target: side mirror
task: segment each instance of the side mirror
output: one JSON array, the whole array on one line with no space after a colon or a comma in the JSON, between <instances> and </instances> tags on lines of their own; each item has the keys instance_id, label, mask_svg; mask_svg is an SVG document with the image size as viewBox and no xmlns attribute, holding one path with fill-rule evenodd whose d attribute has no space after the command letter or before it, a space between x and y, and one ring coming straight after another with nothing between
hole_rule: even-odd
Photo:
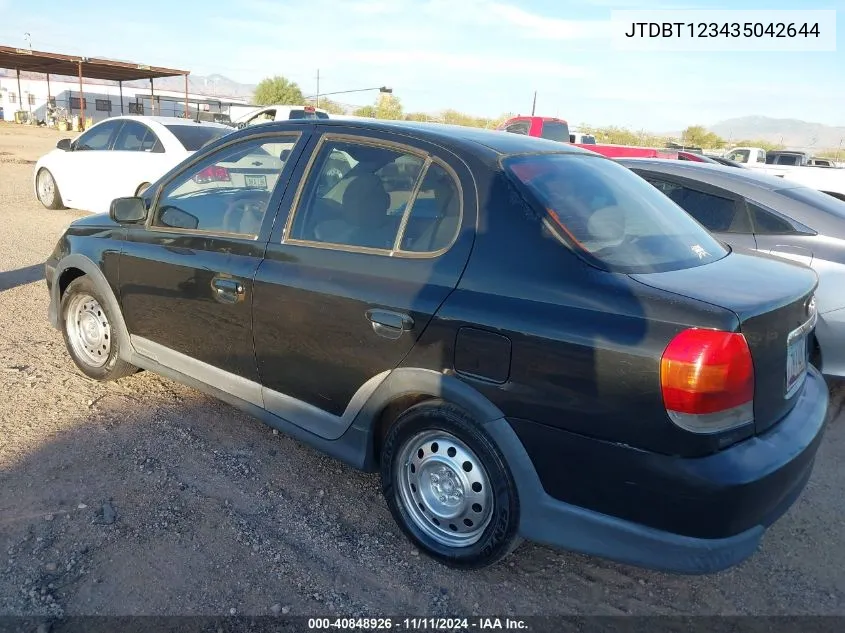
<instances>
[{"instance_id":1,"label":"side mirror","mask_svg":"<svg viewBox=\"0 0 845 633\"><path fill-rule=\"evenodd\" d=\"M139 197L124 197L113 200L110 207L109 215L111 219L120 224L134 224L142 222L146 219L147 213L147 209L144 200Z\"/></svg>"},{"instance_id":2,"label":"side mirror","mask_svg":"<svg viewBox=\"0 0 845 633\"><path fill-rule=\"evenodd\" d=\"M55 148L65 151L69 151L72 149L71 140L67 138L63 138L58 141Z\"/></svg>"},{"instance_id":3,"label":"side mirror","mask_svg":"<svg viewBox=\"0 0 845 633\"><path fill-rule=\"evenodd\" d=\"M186 212L179 208L174 206L164 206L161 210L158 216L160 223L164 226L174 228L194 230L198 228L199 220L196 216Z\"/></svg>"}]
</instances>

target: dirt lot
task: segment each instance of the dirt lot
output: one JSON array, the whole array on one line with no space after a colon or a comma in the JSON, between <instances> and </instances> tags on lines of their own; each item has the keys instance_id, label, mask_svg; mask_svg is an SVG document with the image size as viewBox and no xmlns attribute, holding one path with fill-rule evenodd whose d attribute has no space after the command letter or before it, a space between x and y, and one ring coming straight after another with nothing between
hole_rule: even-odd
<instances>
[{"instance_id":1,"label":"dirt lot","mask_svg":"<svg viewBox=\"0 0 845 633\"><path fill-rule=\"evenodd\" d=\"M845 614L845 417L835 411L809 487L795 507L768 534L759 553L742 566L714 576L694 578L659 574L527 544L495 568L467 574L448 570L419 555L400 534L381 499L376 476L360 474L270 430L256 420L195 391L146 372L110 385L97 384L81 377L68 358L60 335L46 322L47 296L41 265L66 224L81 214L73 211L48 212L37 203L31 190L31 161L56 143L56 132L0 124L0 386L5 397L0 405L0 614L326 614L514 614ZM844 390L836 387L834 411L839 409Z\"/></svg>"}]
</instances>

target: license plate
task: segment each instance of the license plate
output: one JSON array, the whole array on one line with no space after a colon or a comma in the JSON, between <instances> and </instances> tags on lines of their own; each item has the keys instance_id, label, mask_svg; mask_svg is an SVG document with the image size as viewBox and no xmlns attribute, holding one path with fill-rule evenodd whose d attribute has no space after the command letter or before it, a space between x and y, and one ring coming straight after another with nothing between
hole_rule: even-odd
<instances>
[{"instance_id":1,"label":"license plate","mask_svg":"<svg viewBox=\"0 0 845 633\"><path fill-rule=\"evenodd\" d=\"M787 349L786 384L786 393L787 397L791 396L793 391L799 386L807 371L807 335L805 334L796 338L788 344Z\"/></svg>"},{"instance_id":2,"label":"license plate","mask_svg":"<svg viewBox=\"0 0 845 633\"><path fill-rule=\"evenodd\" d=\"M266 188L267 184L266 175L245 175L244 178L246 187L262 188Z\"/></svg>"}]
</instances>

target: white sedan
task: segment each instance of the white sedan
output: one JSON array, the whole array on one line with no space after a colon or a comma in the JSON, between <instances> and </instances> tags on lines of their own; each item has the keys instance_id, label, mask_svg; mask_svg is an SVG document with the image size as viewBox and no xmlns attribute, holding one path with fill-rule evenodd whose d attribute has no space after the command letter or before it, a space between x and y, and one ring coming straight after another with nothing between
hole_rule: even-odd
<instances>
[{"instance_id":1,"label":"white sedan","mask_svg":"<svg viewBox=\"0 0 845 633\"><path fill-rule=\"evenodd\" d=\"M137 194L187 157L208 143L233 131L233 127L207 122L200 123L178 118L142 116L116 116L97 123L73 140L61 139L56 148L40 158L36 163L33 175L35 193L41 203L50 210L69 207L94 213L107 212L113 199Z\"/></svg>"}]
</instances>

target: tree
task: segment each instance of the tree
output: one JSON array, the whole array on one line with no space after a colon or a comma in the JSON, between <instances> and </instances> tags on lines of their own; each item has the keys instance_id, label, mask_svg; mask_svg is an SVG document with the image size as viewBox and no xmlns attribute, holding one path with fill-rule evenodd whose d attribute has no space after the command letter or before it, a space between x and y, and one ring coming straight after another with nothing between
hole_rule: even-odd
<instances>
[{"instance_id":1,"label":"tree","mask_svg":"<svg viewBox=\"0 0 845 633\"><path fill-rule=\"evenodd\" d=\"M722 138L700 125L694 125L686 128L682 133L682 141L684 145L688 145L696 147L707 148L716 148L723 147L726 143Z\"/></svg>"},{"instance_id":2,"label":"tree","mask_svg":"<svg viewBox=\"0 0 845 633\"><path fill-rule=\"evenodd\" d=\"M336 102L324 97L320 97L318 106L315 100L309 100L309 104L313 105L322 109L331 114L344 114L346 109Z\"/></svg>"},{"instance_id":3,"label":"tree","mask_svg":"<svg viewBox=\"0 0 845 633\"><path fill-rule=\"evenodd\" d=\"M402 106L399 98L391 94L380 94L375 106L376 112L376 118L392 120L401 120L403 116Z\"/></svg>"},{"instance_id":4,"label":"tree","mask_svg":"<svg viewBox=\"0 0 845 633\"><path fill-rule=\"evenodd\" d=\"M253 103L256 105L300 105L304 103L304 97L299 85L282 76L278 75L261 80L257 86L253 95Z\"/></svg>"},{"instance_id":5,"label":"tree","mask_svg":"<svg viewBox=\"0 0 845 633\"><path fill-rule=\"evenodd\" d=\"M399 99L391 94L380 94L374 105L363 106L354 110L352 115L364 117L393 120L400 120L404 119L401 102Z\"/></svg>"},{"instance_id":6,"label":"tree","mask_svg":"<svg viewBox=\"0 0 845 633\"><path fill-rule=\"evenodd\" d=\"M368 105L358 108L353 111L354 116L362 117L375 118L377 117L377 110L375 106L371 105Z\"/></svg>"}]
</instances>

